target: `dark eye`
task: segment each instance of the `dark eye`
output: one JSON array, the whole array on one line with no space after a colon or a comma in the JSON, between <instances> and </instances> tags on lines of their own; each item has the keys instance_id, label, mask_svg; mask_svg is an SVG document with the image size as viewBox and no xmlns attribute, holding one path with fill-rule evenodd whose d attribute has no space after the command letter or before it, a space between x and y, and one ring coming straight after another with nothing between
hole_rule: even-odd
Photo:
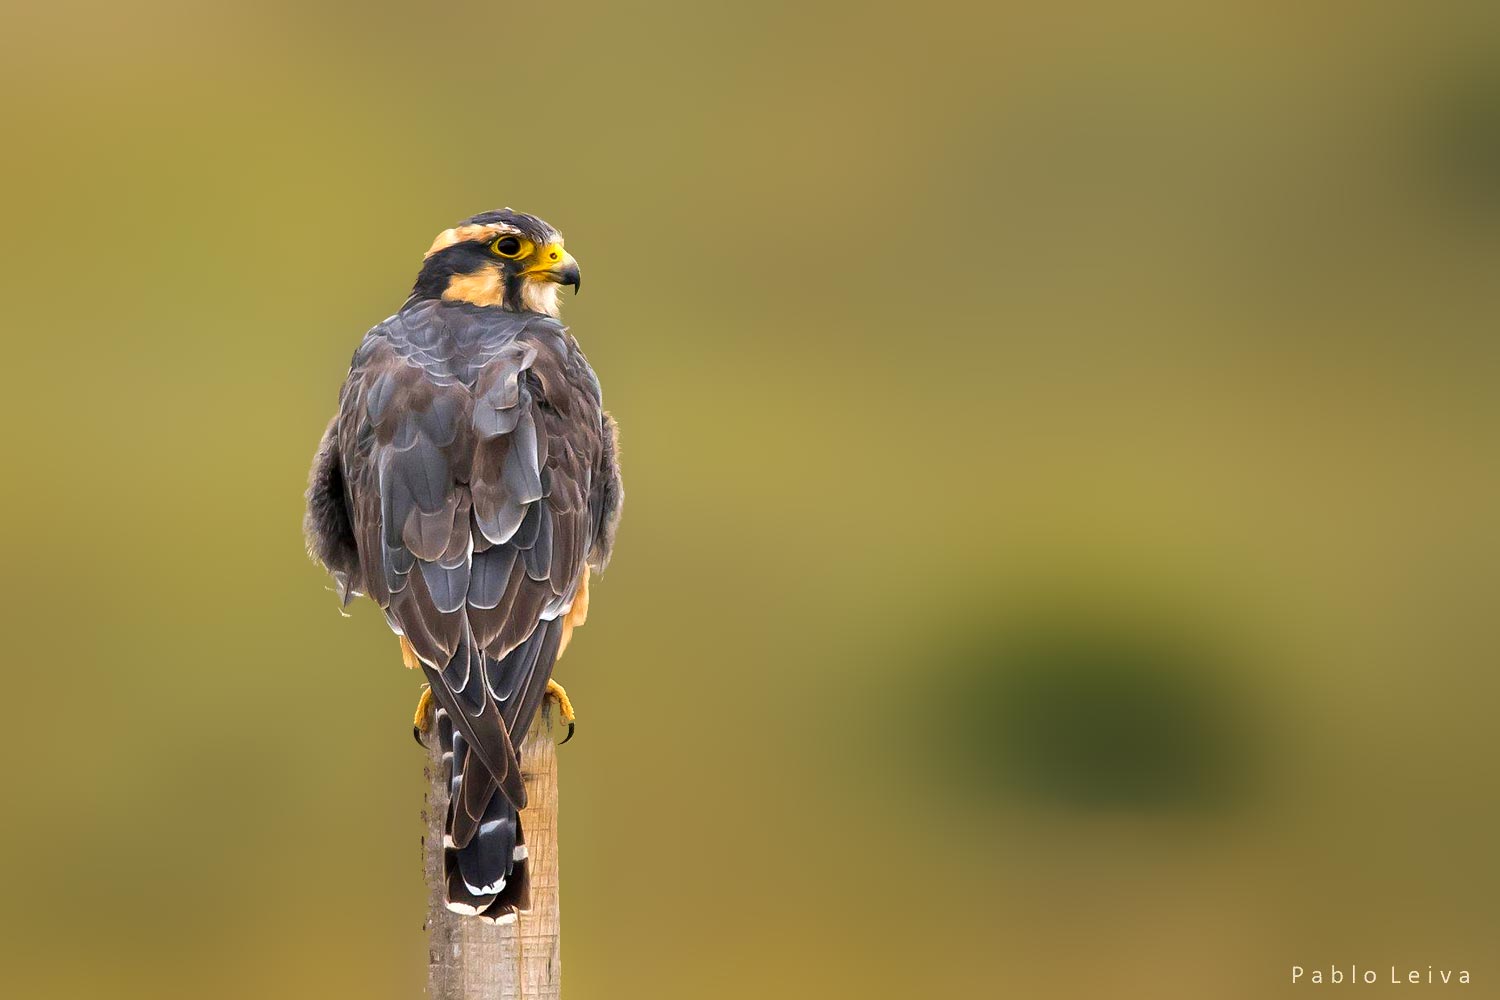
<instances>
[{"instance_id":1,"label":"dark eye","mask_svg":"<svg viewBox=\"0 0 1500 1000\"><path fill-rule=\"evenodd\" d=\"M521 253L522 247L521 241L516 236L502 236L492 244L491 248L494 253L502 257L511 258L517 257Z\"/></svg>"}]
</instances>

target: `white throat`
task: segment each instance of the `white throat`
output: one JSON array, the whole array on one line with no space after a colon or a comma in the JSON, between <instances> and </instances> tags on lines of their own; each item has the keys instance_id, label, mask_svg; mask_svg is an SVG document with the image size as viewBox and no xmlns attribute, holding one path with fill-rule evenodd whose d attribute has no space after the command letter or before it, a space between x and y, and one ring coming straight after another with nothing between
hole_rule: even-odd
<instances>
[{"instance_id":1,"label":"white throat","mask_svg":"<svg viewBox=\"0 0 1500 1000\"><path fill-rule=\"evenodd\" d=\"M556 318L560 317L560 306L558 292L560 286L554 282L543 280L528 280L523 283L521 291L522 304L525 309Z\"/></svg>"}]
</instances>

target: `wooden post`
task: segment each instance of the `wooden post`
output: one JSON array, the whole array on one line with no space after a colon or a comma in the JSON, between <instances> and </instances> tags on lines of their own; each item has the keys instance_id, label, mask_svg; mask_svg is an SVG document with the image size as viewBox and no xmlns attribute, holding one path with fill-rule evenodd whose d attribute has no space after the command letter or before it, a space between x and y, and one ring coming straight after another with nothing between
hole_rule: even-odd
<instances>
[{"instance_id":1,"label":"wooden post","mask_svg":"<svg viewBox=\"0 0 1500 1000\"><path fill-rule=\"evenodd\" d=\"M424 858L429 897L427 925L429 936L428 996L434 1000L560 1000L560 940L557 835L557 784L556 753L549 711L544 710L533 724L520 753L528 794L528 807L520 813L529 855L532 910L508 925L496 925L448 911L443 902L442 838L449 791L443 779L438 740L433 736L426 770L429 782L425 819Z\"/></svg>"}]
</instances>

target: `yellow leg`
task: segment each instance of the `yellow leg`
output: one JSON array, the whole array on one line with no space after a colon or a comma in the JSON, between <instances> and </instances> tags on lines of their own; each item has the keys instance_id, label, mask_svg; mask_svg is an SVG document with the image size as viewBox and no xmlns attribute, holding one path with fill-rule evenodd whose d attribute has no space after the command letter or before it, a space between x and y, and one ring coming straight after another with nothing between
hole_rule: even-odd
<instances>
[{"instance_id":1,"label":"yellow leg","mask_svg":"<svg viewBox=\"0 0 1500 1000\"><path fill-rule=\"evenodd\" d=\"M557 656L559 661L570 644L574 629L585 623L589 609L590 593L589 587L591 570L585 565L581 579L574 594L572 605L563 622L563 632ZM576 714L564 688L554 680L549 680L545 695L557 702L560 716L568 726L568 735L561 743L567 743L574 736Z\"/></svg>"},{"instance_id":2,"label":"yellow leg","mask_svg":"<svg viewBox=\"0 0 1500 1000\"><path fill-rule=\"evenodd\" d=\"M568 736L562 741L563 745L574 736L576 715L572 704L564 688L554 680L549 680L546 690L546 696L556 701L561 719L568 725Z\"/></svg>"},{"instance_id":3,"label":"yellow leg","mask_svg":"<svg viewBox=\"0 0 1500 1000\"><path fill-rule=\"evenodd\" d=\"M433 698L430 686L424 686L413 719L413 734L418 743L425 746L423 739L431 725L431 709Z\"/></svg>"},{"instance_id":4,"label":"yellow leg","mask_svg":"<svg viewBox=\"0 0 1500 1000\"><path fill-rule=\"evenodd\" d=\"M413 735L418 743L425 746L423 738L430 728L432 697L430 686L425 686L421 695L413 719ZM405 636L400 636L400 644L404 665L409 669L420 669L422 664L415 651Z\"/></svg>"}]
</instances>

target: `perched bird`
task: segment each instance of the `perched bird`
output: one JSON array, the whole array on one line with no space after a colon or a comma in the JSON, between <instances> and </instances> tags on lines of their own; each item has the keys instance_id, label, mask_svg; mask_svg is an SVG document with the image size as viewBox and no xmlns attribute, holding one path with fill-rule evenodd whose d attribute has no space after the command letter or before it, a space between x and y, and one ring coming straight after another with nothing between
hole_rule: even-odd
<instances>
[{"instance_id":1,"label":"perched bird","mask_svg":"<svg viewBox=\"0 0 1500 1000\"><path fill-rule=\"evenodd\" d=\"M422 669L428 682L414 720L419 741L428 728L429 704L451 777L445 843L446 904L454 911L502 922L529 908L527 853L518 815L527 798L517 751L545 696L555 697L572 736L574 713L564 690L550 679L555 662L588 612L590 573L602 572L610 558L622 501L615 421L603 410L599 382L570 332L558 320L560 287L580 288L580 271L555 228L533 216L506 209L474 216L439 234L428 251L410 296L398 312L368 332L356 351L334 415L314 456L304 525L309 551L333 576L343 603L366 593L384 610L408 667Z\"/></svg>"}]
</instances>

